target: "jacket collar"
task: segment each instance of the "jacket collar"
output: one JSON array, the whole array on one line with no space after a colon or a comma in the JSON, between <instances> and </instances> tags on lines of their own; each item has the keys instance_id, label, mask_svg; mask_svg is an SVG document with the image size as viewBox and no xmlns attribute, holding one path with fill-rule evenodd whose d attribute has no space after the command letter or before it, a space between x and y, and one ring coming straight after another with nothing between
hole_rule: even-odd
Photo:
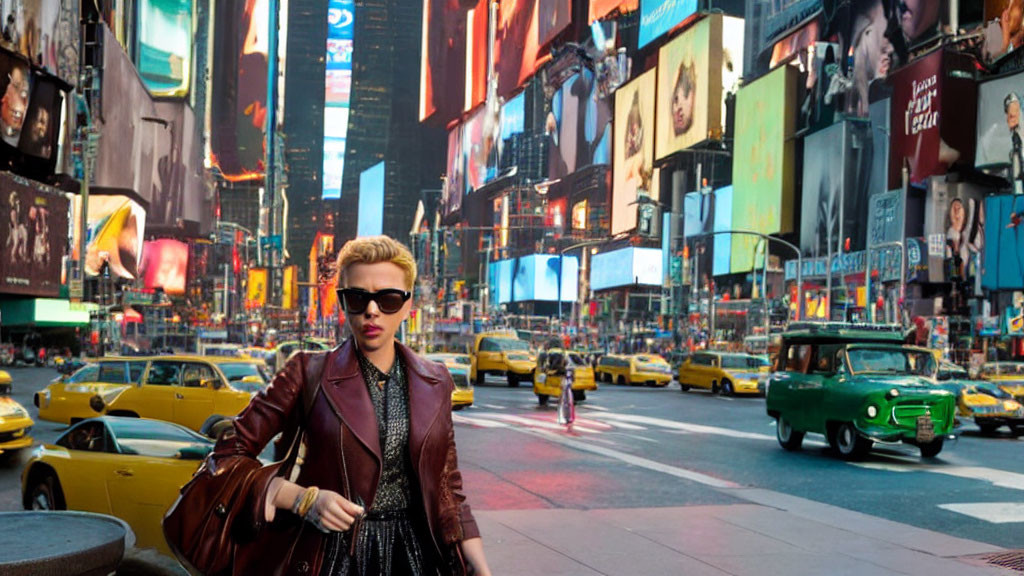
<instances>
[{"instance_id":1,"label":"jacket collar","mask_svg":"<svg viewBox=\"0 0 1024 576\"><path fill-rule=\"evenodd\" d=\"M367 449L381 462L381 453L380 437L372 402L361 372L353 339L349 339L342 344L328 361L324 387L326 395L337 415ZM444 386L437 386L441 381L436 364L420 357L405 345L398 343L396 347L398 355L404 363L408 382L410 415L410 445L413 462L417 460L433 422L446 405L444 401L450 391Z\"/></svg>"}]
</instances>

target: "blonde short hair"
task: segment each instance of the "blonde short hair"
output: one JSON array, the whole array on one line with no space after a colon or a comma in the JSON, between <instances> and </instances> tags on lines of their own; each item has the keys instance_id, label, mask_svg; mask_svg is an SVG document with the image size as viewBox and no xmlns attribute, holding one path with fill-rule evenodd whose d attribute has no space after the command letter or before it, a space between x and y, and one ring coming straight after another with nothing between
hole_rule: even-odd
<instances>
[{"instance_id":1,"label":"blonde short hair","mask_svg":"<svg viewBox=\"0 0 1024 576\"><path fill-rule=\"evenodd\" d=\"M408 290L413 290L416 277L416 264L410 250L403 244L388 236L381 235L358 238L348 241L339 252L336 263L337 278L339 285L344 285L344 274L346 269L353 264L374 264L384 262L393 263L403 270Z\"/></svg>"}]
</instances>

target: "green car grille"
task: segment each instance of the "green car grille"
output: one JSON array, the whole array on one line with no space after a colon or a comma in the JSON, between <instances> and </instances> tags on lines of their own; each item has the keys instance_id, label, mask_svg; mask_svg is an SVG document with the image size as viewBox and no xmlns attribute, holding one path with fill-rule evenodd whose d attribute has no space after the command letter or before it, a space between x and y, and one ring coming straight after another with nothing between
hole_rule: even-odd
<instances>
[{"instance_id":1,"label":"green car grille","mask_svg":"<svg viewBox=\"0 0 1024 576\"><path fill-rule=\"evenodd\" d=\"M940 404L912 400L898 403L892 406L890 418L890 423L899 427L909 429L913 429L916 427L917 419L922 416L929 415L934 423L943 427L948 420L948 408Z\"/></svg>"}]
</instances>

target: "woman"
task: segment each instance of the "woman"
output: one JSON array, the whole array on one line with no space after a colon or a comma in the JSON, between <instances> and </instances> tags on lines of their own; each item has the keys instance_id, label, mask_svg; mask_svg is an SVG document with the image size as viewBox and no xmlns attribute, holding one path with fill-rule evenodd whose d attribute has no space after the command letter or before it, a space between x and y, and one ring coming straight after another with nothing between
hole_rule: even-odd
<instances>
[{"instance_id":1,"label":"woman","mask_svg":"<svg viewBox=\"0 0 1024 576\"><path fill-rule=\"evenodd\" d=\"M255 481L251 493L266 522L253 521L255 531L304 521L308 524L294 541L274 541L276 567L266 566L268 571L328 576L339 574L402 574L415 575L462 574L461 557L477 574L490 575L477 526L463 495L456 454L450 404L453 382L445 367L423 359L395 339L396 331L409 315L416 264L407 248L389 237L379 236L352 240L342 248L337 261L339 296L352 337L327 355L318 392L307 412L301 467L287 479L280 477ZM216 448L217 457L254 458L292 419L302 417L303 357L293 357L263 394L258 395L235 421L235 434L223 437ZM350 553L353 564L347 572L343 567Z\"/></svg>"},{"instance_id":2,"label":"woman","mask_svg":"<svg viewBox=\"0 0 1024 576\"><path fill-rule=\"evenodd\" d=\"M695 64L691 61L688 65L685 61L679 64L673 89L671 105L672 115L672 124L675 136L679 137L689 132L694 122L694 113L697 84Z\"/></svg>"}]
</instances>

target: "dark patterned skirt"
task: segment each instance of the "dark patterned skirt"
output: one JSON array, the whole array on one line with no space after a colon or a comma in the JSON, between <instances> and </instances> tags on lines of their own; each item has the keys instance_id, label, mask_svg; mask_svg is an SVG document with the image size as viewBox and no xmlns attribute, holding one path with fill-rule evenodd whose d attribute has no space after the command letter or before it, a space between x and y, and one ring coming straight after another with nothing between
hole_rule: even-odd
<instances>
[{"instance_id":1,"label":"dark patterned skirt","mask_svg":"<svg viewBox=\"0 0 1024 576\"><path fill-rule=\"evenodd\" d=\"M404 510L380 512L369 511L359 527L353 556L349 557L351 532L332 533L329 538L320 576L390 576L395 575L424 576L435 576L443 574L439 570L426 522Z\"/></svg>"}]
</instances>

